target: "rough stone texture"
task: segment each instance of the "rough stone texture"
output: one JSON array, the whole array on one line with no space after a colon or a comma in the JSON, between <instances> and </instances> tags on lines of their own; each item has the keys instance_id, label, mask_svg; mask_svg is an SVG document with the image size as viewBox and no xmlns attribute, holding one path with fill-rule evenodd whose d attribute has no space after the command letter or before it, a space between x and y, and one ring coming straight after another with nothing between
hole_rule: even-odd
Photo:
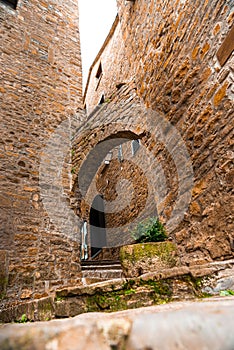
<instances>
[{"instance_id":1,"label":"rough stone texture","mask_svg":"<svg viewBox=\"0 0 234 350\"><path fill-rule=\"evenodd\" d=\"M120 258L123 269L124 276L130 278L139 276L144 274L150 271L152 272L156 271L158 272L162 270L167 268L171 268L179 264L179 260L176 254L176 247L173 243L169 242L160 242L156 243L151 243L128 245L120 248Z\"/></svg>"},{"instance_id":2,"label":"rough stone texture","mask_svg":"<svg viewBox=\"0 0 234 350\"><path fill-rule=\"evenodd\" d=\"M204 286L202 290L210 294L216 294L222 291L233 290L234 292L234 269L233 267L228 269L219 271L215 277L216 278L213 278L211 277L207 286Z\"/></svg>"},{"instance_id":3,"label":"rough stone texture","mask_svg":"<svg viewBox=\"0 0 234 350\"><path fill-rule=\"evenodd\" d=\"M209 304L205 305L193 305L193 307L175 312L170 314L146 315L135 321L132 328L130 337L128 341L127 349L152 349L156 348L165 349L202 349L210 348L219 350L220 348L231 349L234 344L234 337L230 333L234 323L230 312L230 315L227 307L232 307L233 301L228 305L223 304L223 306L219 308L214 305L210 309ZM227 322L231 322L226 331ZM220 312L218 318L216 312ZM168 334L168 330L170 330L170 335Z\"/></svg>"},{"instance_id":4,"label":"rough stone texture","mask_svg":"<svg viewBox=\"0 0 234 350\"><path fill-rule=\"evenodd\" d=\"M174 208L179 191L179 167L186 172L187 164L179 163L175 164L175 158L158 139L148 133L145 140L139 135L151 130L157 137L159 132L158 120L167 120L179 132L188 151L193 170L194 185L192 192L192 199L182 222L170 231L170 235L178 245L183 262L188 264L192 261L200 265L209 261L233 257L233 223L232 212L233 154L231 150L233 134L233 78L234 57L232 53L221 68L217 58L217 52L225 40L233 25L233 2L208 0L184 1L149 1L143 0L126 2L118 0L119 21L105 46L99 54L91 70L90 79L86 88L85 102L89 115L88 124L95 128L98 117L100 128L94 129L92 137L93 144L108 137L115 137L113 129L109 128L109 134L103 131L103 125L125 123L125 130L135 129L135 134L154 157L164 173L165 183L155 182L156 193L154 199L157 210L149 207L148 216L158 213L163 222L167 223ZM116 185L116 178L112 178L116 171L116 166L114 162L110 166L109 175L113 167L112 177L102 174L103 181L99 191L110 200L110 192L104 184L109 179L109 188ZM146 114L141 112L137 114L135 109L136 103L155 113L148 125ZM153 166L154 162L150 158L146 175L144 166L140 167L148 181L150 173L160 177ZM188 195L186 174L184 174L180 203L185 202ZM140 193L141 201L135 200L133 210L139 216L139 202L144 203L147 194ZM102 94L106 103L94 113L89 114L101 100ZM100 62L102 63L102 75L100 79L95 78ZM118 181L126 179L126 172L121 175L116 174ZM136 171L132 176L133 184L140 178ZM113 226L118 223L119 214L111 220ZM129 222L136 217L130 212ZM119 235L125 234L124 226ZM132 86L128 94L126 86ZM140 126L137 133L135 125ZM119 212L117 203L115 213ZM113 193L111 200L115 200ZM164 187L165 193L160 189ZM125 242L129 242L127 236Z\"/></svg>"},{"instance_id":5,"label":"rough stone texture","mask_svg":"<svg viewBox=\"0 0 234 350\"><path fill-rule=\"evenodd\" d=\"M81 69L79 41L77 3L72 1L32 1L20 0L15 11L0 0L1 38L1 77L3 83L0 87L1 111L2 122L0 147L1 169L0 205L1 209L0 228L1 296L15 302L46 297L58 287L78 285L81 279L78 233L78 222L70 207L76 215L88 220L93 199L97 193L103 194L110 209L106 216L108 248L132 242L127 230L147 216L156 215L166 224L171 238L177 244L183 264L202 264L214 260L227 259L233 257L234 245L231 195L233 180L232 160L233 102L233 55L220 67L216 55L233 25L233 1L201 0L145 1L118 1L119 14L112 31L92 68L85 101L89 116L83 121L81 90ZM141 139L141 149L131 157L131 140ZM102 165L107 153L112 150L115 156L109 167ZM64 129L48 142L58 125L65 120ZM194 184L190 203L190 167L192 163ZM123 145L123 161L116 160L119 144ZM182 143L190 154L188 160L181 151ZM100 60L102 64L102 77L96 78ZM39 184L39 176L45 173L48 181ZM180 216L185 204L186 212L182 222ZM53 152L48 154L44 148L46 143ZM72 167L69 151L72 137ZM92 112L103 96L103 103ZM178 142L175 130L182 136ZM68 199L72 187L70 204ZM173 222L169 221L173 213Z\"/></svg>"},{"instance_id":6,"label":"rough stone texture","mask_svg":"<svg viewBox=\"0 0 234 350\"><path fill-rule=\"evenodd\" d=\"M7 307L0 312L0 321L4 322L21 321L23 314L28 321L43 321L55 318L61 318L72 317L84 313L101 311L110 312L129 309L133 309L142 307L167 303L171 301L186 300L191 300L215 295L219 295L221 291L226 291L222 288L230 288L233 292L233 267L234 261L230 260L222 263L213 263L205 265L203 268L195 266L190 268L185 266L159 270L156 272L149 272L137 278L127 279L117 279L83 286L64 288L56 292L55 296L41 299L40 300L27 302L14 306Z\"/></svg>"},{"instance_id":7,"label":"rough stone texture","mask_svg":"<svg viewBox=\"0 0 234 350\"><path fill-rule=\"evenodd\" d=\"M81 113L76 116L76 111L82 108L82 83L78 23L78 4L73 1L32 1L20 0L15 11L4 2L0 1L1 45L0 69L1 83L0 89L1 123L0 156L1 161L0 172L0 256L1 268L0 284L1 296L14 301L26 300L46 296L57 287L79 283L80 270L79 263L79 246L77 240L69 237L52 221L59 215L61 221L68 220L66 213L61 211L59 205L53 197L59 191L58 174L58 160L62 153L61 144L54 140L56 152L47 155L44 147L62 121L67 121L67 125L72 124L72 118L78 119ZM66 199L66 193L70 190L69 153L63 168L64 173L63 180L64 202ZM49 216L42 201L42 190L54 209L56 203L58 208ZM44 156L44 168L47 172L50 182L39 183L40 166ZM71 141L64 136L68 148Z\"/></svg>"},{"instance_id":8,"label":"rough stone texture","mask_svg":"<svg viewBox=\"0 0 234 350\"><path fill-rule=\"evenodd\" d=\"M145 155L145 147L141 147L134 156L131 152L131 141L140 138L143 146L147 143L148 138L145 132L147 120L145 109L140 102L133 85L122 86L113 96L111 100L99 107L93 115L77 130L77 134L73 139L73 165L74 169L73 180L73 200L74 210L90 223L90 208L96 195L102 193L105 200L105 212L107 248L116 247L134 242L128 230L136 225L138 221L158 212L154 198L156 194L160 195L160 188L154 188L150 173L149 160ZM113 151L113 158L109 165L103 164L108 151ZM119 161L117 157L119 144L123 146L123 161ZM142 164L148 173L142 172ZM160 167L154 164L155 169L160 171Z\"/></svg>"},{"instance_id":9,"label":"rough stone texture","mask_svg":"<svg viewBox=\"0 0 234 350\"><path fill-rule=\"evenodd\" d=\"M6 350L39 350L43 349L64 350L75 350L92 349L109 350L113 349L140 350L150 349L175 350L191 349L193 350L210 348L216 350L222 349L229 350L234 347L233 325L234 299L226 298L193 303L189 302L176 303L109 314L98 313L81 315L73 319L21 325L5 325L0 328L0 348Z\"/></svg>"}]
</instances>

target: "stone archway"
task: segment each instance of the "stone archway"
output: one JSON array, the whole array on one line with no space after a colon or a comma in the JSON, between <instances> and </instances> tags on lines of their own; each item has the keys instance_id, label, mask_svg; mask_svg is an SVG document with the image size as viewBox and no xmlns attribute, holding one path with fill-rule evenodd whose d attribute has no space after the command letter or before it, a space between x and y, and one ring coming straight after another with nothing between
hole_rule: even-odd
<instances>
[{"instance_id":1,"label":"stone archway","mask_svg":"<svg viewBox=\"0 0 234 350\"><path fill-rule=\"evenodd\" d=\"M141 220L148 215L157 215L157 210L154 199L152 184L147 180L147 175L144 171L147 167L146 160L144 156L145 152L143 147L145 134L143 131L137 133L131 130L108 130L108 134L102 135L103 139L97 141L79 168L77 185L76 189L80 191L82 198L80 202L80 214L83 220L90 222L89 236L92 241L90 244L91 250L89 254L91 258L101 250L96 248L104 247L103 238L101 240L101 244L95 240L99 236L98 231L105 228L105 232L100 235L106 237L105 242L107 248L120 246L131 242L132 240L129 230L131 224L136 225L137 219ZM105 202L105 226L100 223L100 211L104 212L103 208L101 211L95 203L98 199L97 194L102 194ZM141 146L137 153L132 154L132 141L141 139ZM86 142L85 145L89 146L89 142L94 141L94 137L89 137ZM108 153L112 153L112 159L106 163ZM119 157L119 153L120 145L123 151L122 157ZM92 133L100 137L96 131ZM84 144L83 138L83 146L86 151ZM104 205L102 202L99 207Z\"/></svg>"},{"instance_id":2,"label":"stone archway","mask_svg":"<svg viewBox=\"0 0 234 350\"><path fill-rule=\"evenodd\" d=\"M107 247L128 244L130 240L129 231L140 221L149 216L159 216L162 221L170 224L169 233L175 229L173 225L177 225L183 211L177 210L176 206L187 202L183 197L180 202L176 199L185 196L189 197L190 193L185 181L179 184L176 165L170 150L175 151L180 148L180 144L176 143L177 135L160 113L149 111L143 106L133 90L127 92L122 96L122 90L112 97L111 101L94 111L79 128L72 140L73 155L72 159L73 173L71 197L72 197L72 206L79 217L83 220L89 220L89 214L92 201L98 193L102 194L105 201L107 242ZM132 142L140 140L141 148L129 156L132 151ZM119 147L125 148L121 162L115 154ZM109 152L113 154L111 162L106 166L105 159ZM188 166L188 173L183 171L183 176L190 176L190 170ZM185 158L181 156L179 161L183 163ZM182 189L178 188L182 183Z\"/></svg>"}]
</instances>

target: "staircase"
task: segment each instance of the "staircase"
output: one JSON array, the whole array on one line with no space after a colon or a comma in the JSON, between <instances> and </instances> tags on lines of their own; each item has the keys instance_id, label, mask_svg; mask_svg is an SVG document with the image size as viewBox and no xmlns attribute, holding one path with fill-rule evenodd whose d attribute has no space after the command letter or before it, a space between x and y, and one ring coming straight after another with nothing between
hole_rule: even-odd
<instances>
[{"instance_id":1,"label":"staircase","mask_svg":"<svg viewBox=\"0 0 234 350\"><path fill-rule=\"evenodd\" d=\"M81 263L82 275L82 280L84 284L90 284L108 280L116 279L124 277L123 276L122 267L119 260L88 260L86 261L82 261Z\"/></svg>"}]
</instances>

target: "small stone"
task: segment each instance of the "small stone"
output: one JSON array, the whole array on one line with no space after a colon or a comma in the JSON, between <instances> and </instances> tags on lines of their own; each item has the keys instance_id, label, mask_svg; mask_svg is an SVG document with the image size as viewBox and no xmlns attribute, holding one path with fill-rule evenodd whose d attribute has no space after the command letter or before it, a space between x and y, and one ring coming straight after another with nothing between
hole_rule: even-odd
<instances>
[{"instance_id":1,"label":"small stone","mask_svg":"<svg viewBox=\"0 0 234 350\"><path fill-rule=\"evenodd\" d=\"M32 296L32 292L33 294L32 290L26 289L22 291L21 294L20 298L23 299L30 299Z\"/></svg>"},{"instance_id":2,"label":"small stone","mask_svg":"<svg viewBox=\"0 0 234 350\"><path fill-rule=\"evenodd\" d=\"M210 48L210 47L209 43L206 43L201 50L200 55L201 59L203 59L205 55L206 55Z\"/></svg>"},{"instance_id":3,"label":"small stone","mask_svg":"<svg viewBox=\"0 0 234 350\"><path fill-rule=\"evenodd\" d=\"M201 209L199 204L197 204L199 203L194 201L190 206L190 213L193 215L200 215L201 213Z\"/></svg>"},{"instance_id":4,"label":"small stone","mask_svg":"<svg viewBox=\"0 0 234 350\"><path fill-rule=\"evenodd\" d=\"M200 47L201 46L197 46L193 49L192 54L192 58L194 61L197 57Z\"/></svg>"},{"instance_id":5,"label":"small stone","mask_svg":"<svg viewBox=\"0 0 234 350\"><path fill-rule=\"evenodd\" d=\"M221 26L218 22L218 25L217 23L213 31L214 36L215 35L217 35L217 32L218 34L221 28Z\"/></svg>"},{"instance_id":6,"label":"small stone","mask_svg":"<svg viewBox=\"0 0 234 350\"><path fill-rule=\"evenodd\" d=\"M214 106L217 107L225 96L226 94L226 92L228 85L227 81L218 91L215 95L214 98Z\"/></svg>"},{"instance_id":7,"label":"small stone","mask_svg":"<svg viewBox=\"0 0 234 350\"><path fill-rule=\"evenodd\" d=\"M32 199L34 201L38 202L39 200L39 196L36 192L36 194L33 194Z\"/></svg>"}]
</instances>

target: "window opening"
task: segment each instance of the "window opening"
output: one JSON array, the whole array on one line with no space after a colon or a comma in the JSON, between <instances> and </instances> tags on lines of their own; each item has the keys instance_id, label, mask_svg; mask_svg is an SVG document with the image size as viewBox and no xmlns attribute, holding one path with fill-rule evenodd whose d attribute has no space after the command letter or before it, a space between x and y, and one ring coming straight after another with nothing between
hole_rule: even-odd
<instances>
[{"instance_id":1,"label":"window opening","mask_svg":"<svg viewBox=\"0 0 234 350\"><path fill-rule=\"evenodd\" d=\"M105 101L105 97L103 93L99 102L99 105L103 104Z\"/></svg>"},{"instance_id":2,"label":"window opening","mask_svg":"<svg viewBox=\"0 0 234 350\"><path fill-rule=\"evenodd\" d=\"M100 78L102 74L102 65L100 61L100 63L96 74L96 78L99 79L100 79Z\"/></svg>"},{"instance_id":3,"label":"window opening","mask_svg":"<svg viewBox=\"0 0 234 350\"><path fill-rule=\"evenodd\" d=\"M0 0L0 2L2 2L11 7L14 9L16 9L18 0Z\"/></svg>"},{"instance_id":4,"label":"window opening","mask_svg":"<svg viewBox=\"0 0 234 350\"><path fill-rule=\"evenodd\" d=\"M138 138L137 140L133 140L131 145L132 147L132 155L135 155L138 150L140 147L140 141Z\"/></svg>"},{"instance_id":5,"label":"window opening","mask_svg":"<svg viewBox=\"0 0 234 350\"><path fill-rule=\"evenodd\" d=\"M118 150L118 158L119 162L122 162L124 158L123 157L123 152L122 145L119 145Z\"/></svg>"}]
</instances>

